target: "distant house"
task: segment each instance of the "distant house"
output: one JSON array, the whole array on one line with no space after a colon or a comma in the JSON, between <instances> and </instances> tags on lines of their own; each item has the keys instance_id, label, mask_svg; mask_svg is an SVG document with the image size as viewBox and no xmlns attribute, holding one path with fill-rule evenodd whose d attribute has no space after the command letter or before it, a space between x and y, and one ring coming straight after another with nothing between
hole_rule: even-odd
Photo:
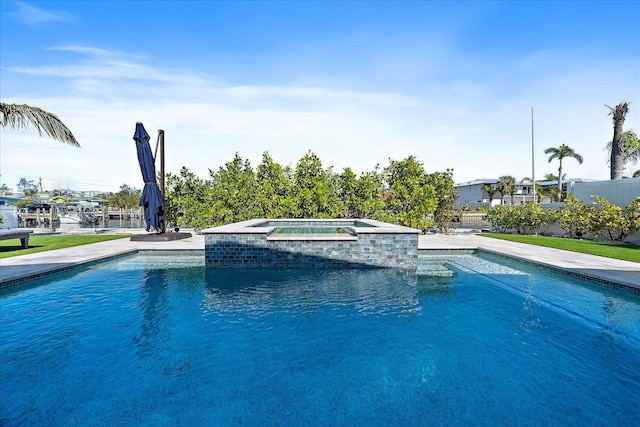
<instances>
[{"instance_id":1,"label":"distant house","mask_svg":"<svg viewBox=\"0 0 640 427\"><path fill-rule=\"evenodd\" d=\"M478 179L453 185L458 189L458 198L455 205L459 208L466 204L470 210L475 210L484 207L494 206L502 204L507 206L512 204L512 197L508 194L502 194L498 191L494 195L492 200L489 195L483 188L486 185L492 185L497 186L499 179ZM516 191L513 197L513 204L517 205L533 200L533 183L530 181L515 182Z\"/></svg>"},{"instance_id":2,"label":"distant house","mask_svg":"<svg viewBox=\"0 0 640 427\"><path fill-rule=\"evenodd\" d=\"M457 189L458 195L456 202L456 207L459 208L466 204L470 210L474 210L483 207L489 207L489 196L487 192L483 190L483 185L495 185L499 181L496 179L476 179L466 182L453 185ZM496 193L491 204L494 205L500 204L500 194Z\"/></svg>"},{"instance_id":3,"label":"distant house","mask_svg":"<svg viewBox=\"0 0 640 427\"><path fill-rule=\"evenodd\" d=\"M4 195L0 196L0 205L11 205L24 199L25 198L21 195Z\"/></svg>"},{"instance_id":4,"label":"distant house","mask_svg":"<svg viewBox=\"0 0 640 427\"><path fill-rule=\"evenodd\" d=\"M497 185L499 179L478 179L454 185L458 192L458 197L456 201L456 207L459 208L466 204L470 210L474 210L484 207L494 206L502 204L508 206L512 204L512 197L508 194L503 194L496 192L490 203L489 194L483 190L483 185ZM513 204L518 205L524 203L534 201L533 181L515 182L516 191L513 197ZM580 178L563 180L563 187L566 191L567 188L572 189L575 184L586 181ZM536 183L542 187L557 187L558 181L536 181ZM536 197L542 204L553 202L549 197L544 197L540 198L538 194Z\"/></svg>"}]
</instances>

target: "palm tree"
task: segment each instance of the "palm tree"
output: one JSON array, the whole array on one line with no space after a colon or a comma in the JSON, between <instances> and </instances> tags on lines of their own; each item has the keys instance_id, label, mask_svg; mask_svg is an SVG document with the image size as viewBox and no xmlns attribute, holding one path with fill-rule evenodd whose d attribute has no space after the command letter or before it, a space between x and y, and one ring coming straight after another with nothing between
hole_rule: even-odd
<instances>
[{"instance_id":1,"label":"palm tree","mask_svg":"<svg viewBox=\"0 0 640 427\"><path fill-rule=\"evenodd\" d=\"M623 145L623 158L622 162L623 166L629 163L635 165L640 159L640 140L634 130L631 129L623 132L619 139ZM613 141L609 141L604 149L608 154L607 162L610 166L610 158L612 150Z\"/></svg>"},{"instance_id":2,"label":"palm tree","mask_svg":"<svg viewBox=\"0 0 640 427\"><path fill-rule=\"evenodd\" d=\"M74 146L81 147L72 133L56 115L48 112L39 108L26 105L0 103L0 112L2 116L0 123L3 128L9 128L16 130L34 129L38 132L40 136L46 135L52 138Z\"/></svg>"},{"instance_id":3,"label":"palm tree","mask_svg":"<svg viewBox=\"0 0 640 427\"><path fill-rule=\"evenodd\" d=\"M489 207L491 207L494 196L499 190L494 184L485 184L482 186L482 190L488 194L489 200Z\"/></svg>"},{"instance_id":4,"label":"palm tree","mask_svg":"<svg viewBox=\"0 0 640 427\"><path fill-rule=\"evenodd\" d=\"M546 154L551 154L548 160L550 162L554 159L559 159L558 178L558 188L561 195L562 193L562 162L565 157L569 157L574 158L581 164L583 163L583 159L581 155L577 154L572 148L564 144L557 148L553 147L548 148L543 152Z\"/></svg>"},{"instance_id":5,"label":"palm tree","mask_svg":"<svg viewBox=\"0 0 640 427\"><path fill-rule=\"evenodd\" d=\"M622 140L624 120L629 107L629 103L620 103L615 108L605 105L605 106L610 109L610 113L613 117L614 131L611 149L610 164L610 176L612 180L617 179L622 179L624 164L624 143Z\"/></svg>"},{"instance_id":6,"label":"palm tree","mask_svg":"<svg viewBox=\"0 0 640 427\"><path fill-rule=\"evenodd\" d=\"M557 187L545 186L541 189L541 196L545 196L552 200L553 201L560 201L561 199L562 194Z\"/></svg>"},{"instance_id":7,"label":"palm tree","mask_svg":"<svg viewBox=\"0 0 640 427\"><path fill-rule=\"evenodd\" d=\"M536 182L536 196L539 204L542 203L542 198L547 197L552 201L559 201L561 192L560 194L557 186L541 185ZM546 173L544 181L557 181L558 178L554 174Z\"/></svg>"},{"instance_id":8,"label":"palm tree","mask_svg":"<svg viewBox=\"0 0 640 427\"><path fill-rule=\"evenodd\" d=\"M498 178L498 182L497 184L498 190L501 194L501 204L503 204L504 195L509 194L511 199L511 203L513 206L513 201L515 190L515 178L512 176L505 175L507 176L502 176Z\"/></svg>"},{"instance_id":9,"label":"palm tree","mask_svg":"<svg viewBox=\"0 0 640 427\"><path fill-rule=\"evenodd\" d=\"M536 183L535 186L535 192L536 200L537 204L541 204L542 200L544 196L543 192L543 188L540 184Z\"/></svg>"}]
</instances>

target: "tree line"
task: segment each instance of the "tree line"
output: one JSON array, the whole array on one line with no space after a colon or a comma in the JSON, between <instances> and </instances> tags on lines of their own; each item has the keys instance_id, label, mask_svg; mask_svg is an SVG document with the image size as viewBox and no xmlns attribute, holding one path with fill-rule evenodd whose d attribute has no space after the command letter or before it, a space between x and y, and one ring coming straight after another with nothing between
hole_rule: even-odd
<instances>
[{"instance_id":1,"label":"tree line","mask_svg":"<svg viewBox=\"0 0 640 427\"><path fill-rule=\"evenodd\" d=\"M165 208L166 219L170 225L192 227L198 230L210 227L257 218L369 218L424 230L436 223L445 228L455 214L455 200L457 195L452 176L453 170L427 173L422 164L413 155L401 160L390 159L388 166L357 174L348 166L341 172L334 171L332 167L324 167L319 157L309 150L297 163L295 167L279 165L266 150L262 156L262 161L255 168L237 152L234 158L216 171L210 169L208 179L199 178L184 166L177 175L169 173L166 177Z\"/></svg>"},{"instance_id":2,"label":"tree line","mask_svg":"<svg viewBox=\"0 0 640 427\"><path fill-rule=\"evenodd\" d=\"M378 167L357 177L349 167L339 174L330 169L323 169L320 161L311 151L301 159L295 169L277 164L265 151L262 162L254 171L249 162L238 155L217 172L209 171L209 179L199 179L184 166L178 175L167 174L169 185L166 196L168 219L177 225L185 225L201 228L254 217L368 217L424 229L435 222L445 229L454 214L455 191L450 170L428 174L413 156L401 161L390 160L390 165L382 170ZM74 146L80 147L72 133L57 116L35 106L0 103L0 127L21 130L29 129ZM613 138L606 147L612 179L621 179L625 163L635 164L640 158L640 141L633 130L622 130L630 103L622 103L609 108L614 124ZM582 157L569 146L563 145L546 149L550 161L559 159L557 191L536 186L536 194L541 195L545 192L553 199L562 200L563 158L572 157L582 164ZM515 178L503 175L497 185L488 185L484 188L491 200L496 193L513 196L515 192ZM123 184L119 193L109 195L110 206L130 206L140 192ZM19 184L25 194L37 195L38 187L24 178ZM10 189L2 183L0 191L4 193ZM633 176L640 176L640 169Z\"/></svg>"}]
</instances>

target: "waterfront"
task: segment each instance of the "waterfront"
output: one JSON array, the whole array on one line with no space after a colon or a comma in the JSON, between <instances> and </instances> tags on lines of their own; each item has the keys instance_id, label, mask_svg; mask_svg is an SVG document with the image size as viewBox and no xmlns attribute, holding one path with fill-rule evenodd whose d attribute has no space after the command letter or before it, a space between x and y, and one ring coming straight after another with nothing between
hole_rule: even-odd
<instances>
[{"instance_id":1,"label":"waterfront","mask_svg":"<svg viewBox=\"0 0 640 427\"><path fill-rule=\"evenodd\" d=\"M63 223L62 223L55 229L62 230L69 230L92 229L100 229L107 228L111 229L118 228L130 228L135 229L144 228L145 226L144 220L140 218L128 219L125 218L121 219L109 219L105 223L101 221L96 224Z\"/></svg>"}]
</instances>

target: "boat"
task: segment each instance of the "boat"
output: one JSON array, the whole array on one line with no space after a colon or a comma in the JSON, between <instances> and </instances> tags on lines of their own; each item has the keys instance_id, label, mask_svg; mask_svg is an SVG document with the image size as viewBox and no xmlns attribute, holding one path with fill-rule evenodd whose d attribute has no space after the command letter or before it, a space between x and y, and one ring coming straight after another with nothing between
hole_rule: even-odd
<instances>
[{"instance_id":1,"label":"boat","mask_svg":"<svg viewBox=\"0 0 640 427\"><path fill-rule=\"evenodd\" d=\"M92 206L82 202L77 203L70 203L59 207L58 213L58 217L60 224L78 224L85 225L98 223L98 218L91 212Z\"/></svg>"},{"instance_id":2,"label":"boat","mask_svg":"<svg viewBox=\"0 0 640 427\"><path fill-rule=\"evenodd\" d=\"M60 224L78 224L82 223L82 218L81 220L80 214L74 213L62 213L58 215L58 217Z\"/></svg>"},{"instance_id":3,"label":"boat","mask_svg":"<svg viewBox=\"0 0 640 427\"><path fill-rule=\"evenodd\" d=\"M99 218L92 213L86 213L82 212L80 213L67 213L59 214L58 217L60 224L80 224L84 225L93 224L98 224Z\"/></svg>"}]
</instances>

